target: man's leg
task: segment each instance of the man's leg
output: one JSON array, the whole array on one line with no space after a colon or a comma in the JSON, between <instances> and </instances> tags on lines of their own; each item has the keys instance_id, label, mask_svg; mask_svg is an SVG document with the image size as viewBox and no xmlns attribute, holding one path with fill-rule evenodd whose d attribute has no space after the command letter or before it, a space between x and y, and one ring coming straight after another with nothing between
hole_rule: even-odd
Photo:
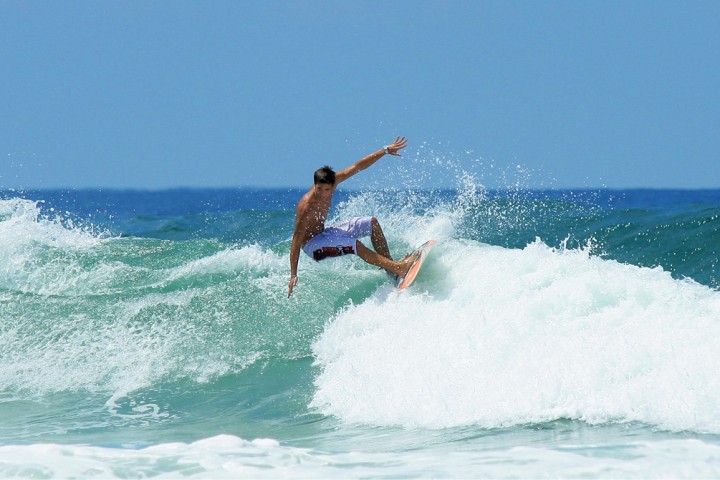
<instances>
[{"instance_id":1,"label":"man's leg","mask_svg":"<svg viewBox=\"0 0 720 480\"><path fill-rule=\"evenodd\" d=\"M371 225L372 225L371 241L374 249L378 253L388 259L392 260L392 256L391 256L387 242L381 227L376 217L372 217Z\"/></svg>"},{"instance_id":2,"label":"man's leg","mask_svg":"<svg viewBox=\"0 0 720 480\"><path fill-rule=\"evenodd\" d=\"M398 262L392 260L366 247L358 240L356 243L356 252L359 257L368 263L382 268L391 273L400 277L404 277L415 259L413 256Z\"/></svg>"}]
</instances>

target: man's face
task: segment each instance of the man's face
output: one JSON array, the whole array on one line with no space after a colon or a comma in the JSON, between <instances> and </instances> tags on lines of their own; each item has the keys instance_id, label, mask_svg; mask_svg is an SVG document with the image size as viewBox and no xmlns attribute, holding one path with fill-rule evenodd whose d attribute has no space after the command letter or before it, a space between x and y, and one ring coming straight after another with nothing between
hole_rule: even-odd
<instances>
[{"instance_id":1,"label":"man's face","mask_svg":"<svg viewBox=\"0 0 720 480\"><path fill-rule=\"evenodd\" d=\"M314 184L315 193L317 197L324 201L328 200L332 197L334 190L334 185L326 184L322 183Z\"/></svg>"}]
</instances>

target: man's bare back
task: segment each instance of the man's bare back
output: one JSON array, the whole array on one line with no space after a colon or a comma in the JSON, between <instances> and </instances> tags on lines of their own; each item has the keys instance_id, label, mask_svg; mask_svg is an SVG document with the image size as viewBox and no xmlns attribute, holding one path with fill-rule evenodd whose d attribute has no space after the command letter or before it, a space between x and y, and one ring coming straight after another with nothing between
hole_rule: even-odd
<instances>
[{"instance_id":1,"label":"man's bare back","mask_svg":"<svg viewBox=\"0 0 720 480\"><path fill-rule=\"evenodd\" d=\"M300 237L300 244L302 248L310 239L319 234L324 230L326 220L332 201L332 193L328 199L315 194L315 188L311 188L301 199L298 203L296 210L296 222L295 231Z\"/></svg>"},{"instance_id":2,"label":"man's bare back","mask_svg":"<svg viewBox=\"0 0 720 480\"><path fill-rule=\"evenodd\" d=\"M400 156L399 151L407 145L407 140L403 137L398 137L393 143L386 146L382 149L372 153L358 161L354 164L336 173L329 167L324 167L316 172L314 185L299 201L296 210L296 219L290 256L291 276L288 291L288 298L292 293L298 282L297 269L301 249L311 240L325 231L325 221L332 203L332 198L338 184L369 167L386 154ZM368 263L379 266L394 275L403 276L409 268L413 259L405 258L399 262L393 261L390 255L384 235L377 221L373 216L371 238L375 251L369 249L360 242L356 241L356 246L352 247L351 253L355 253ZM328 179L317 175L323 171L329 175Z\"/></svg>"}]
</instances>

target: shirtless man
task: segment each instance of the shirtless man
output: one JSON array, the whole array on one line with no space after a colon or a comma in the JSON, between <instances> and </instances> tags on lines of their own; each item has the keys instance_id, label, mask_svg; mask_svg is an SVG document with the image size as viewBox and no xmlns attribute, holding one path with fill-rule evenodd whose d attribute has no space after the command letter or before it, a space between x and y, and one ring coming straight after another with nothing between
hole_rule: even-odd
<instances>
[{"instance_id":1,"label":"shirtless man","mask_svg":"<svg viewBox=\"0 0 720 480\"><path fill-rule=\"evenodd\" d=\"M314 260L319 261L325 258L350 254L356 254L367 263L381 267L393 275L404 277L415 259L406 257L399 261L394 261L390 254L386 239L376 217L357 217L331 227L325 227L325 223L337 185L370 166L386 154L400 156L399 151L407 145L407 140L403 137L398 137L394 142L356 162L355 164L336 173L328 165L315 172L313 187L301 198L297 206L295 226L290 254L291 276L288 291L289 298L298 282L297 269L301 249ZM364 246L357 238L370 236L374 251Z\"/></svg>"}]
</instances>

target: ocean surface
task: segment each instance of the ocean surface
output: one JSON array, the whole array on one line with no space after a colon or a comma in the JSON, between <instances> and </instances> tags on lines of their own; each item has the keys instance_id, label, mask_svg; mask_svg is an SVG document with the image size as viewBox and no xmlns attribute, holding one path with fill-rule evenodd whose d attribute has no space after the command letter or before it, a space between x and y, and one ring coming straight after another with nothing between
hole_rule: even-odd
<instances>
[{"instance_id":1,"label":"ocean surface","mask_svg":"<svg viewBox=\"0 0 720 480\"><path fill-rule=\"evenodd\" d=\"M396 257L433 237L438 241L412 288L398 293L384 273L352 256L316 263L301 256L298 287L288 300L289 254L295 203L304 191L236 189L142 191L81 190L0 191L0 478L720 478L720 191L487 189L465 180L448 190L339 191L331 215L333 221L357 215L377 215Z\"/></svg>"}]
</instances>

